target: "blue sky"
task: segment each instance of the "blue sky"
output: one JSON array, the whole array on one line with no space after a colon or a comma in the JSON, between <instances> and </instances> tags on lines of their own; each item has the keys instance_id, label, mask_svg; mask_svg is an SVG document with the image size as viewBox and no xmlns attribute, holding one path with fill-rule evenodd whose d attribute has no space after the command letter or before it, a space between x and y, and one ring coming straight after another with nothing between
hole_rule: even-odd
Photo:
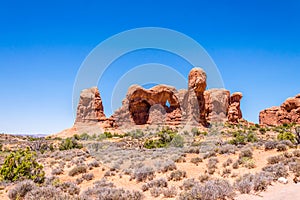
<instances>
[{"instance_id":1,"label":"blue sky","mask_svg":"<svg viewBox=\"0 0 300 200\"><path fill-rule=\"evenodd\" d=\"M259 110L275 105L280 105L286 98L300 93L300 84L299 80L300 68L300 1L261 1L257 0L245 1L230 0L216 1L111 1L104 2L98 1L28 1L1 1L0 8L0 132L13 133L54 133L73 125L72 94L73 86L77 72L81 64L90 51L102 41L113 35L126 30L141 27L163 27L179 31L193 38L205 48L217 65L222 75L226 88L233 92L238 91L243 92L242 109L245 118L251 121L257 122ZM151 55L144 53L145 60L150 61ZM104 103L108 102L110 97L102 96ZM167 61L172 66L172 61Z\"/></svg>"}]
</instances>

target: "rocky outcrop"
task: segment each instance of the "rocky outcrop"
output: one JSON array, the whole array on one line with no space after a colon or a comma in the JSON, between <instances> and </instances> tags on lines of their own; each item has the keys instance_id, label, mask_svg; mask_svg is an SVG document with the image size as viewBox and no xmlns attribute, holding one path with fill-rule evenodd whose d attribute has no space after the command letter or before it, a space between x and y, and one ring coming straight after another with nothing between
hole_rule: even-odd
<instances>
[{"instance_id":1,"label":"rocky outcrop","mask_svg":"<svg viewBox=\"0 0 300 200\"><path fill-rule=\"evenodd\" d=\"M77 115L75 123L78 122L97 122L101 120L106 118L104 112L102 102L102 98L101 100L100 94L97 87L91 87L93 88L86 89L81 92L79 102L77 109Z\"/></svg>"},{"instance_id":2,"label":"rocky outcrop","mask_svg":"<svg viewBox=\"0 0 300 200\"><path fill-rule=\"evenodd\" d=\"M228 110L228 121L234 123L238 123L241 118L242 120L242 113L240 107L240 102L243 96L242 93L238 92L234 93L233 93L230 98L230 104Z\"/></svg>"},{"instance_id":3,"label":"rocky outcrop","mask_svg":"<svg viewBox=\"0 0 300 200\"><path fill-rule=\"evenodd\" d=\"M259 116L259 120L260 124L265 125L272 125L274 126L281 125L285 123L289 124L290 123L300 123L300 94L297 95L297 96L290 98L287 99L281 106L268 108L260 112Z\"/></svg>"},{"instance_id":4,"label":"rocky outcrop","mask_svg":"<svg viewBox=\"0 0 300 200\"><path fill-rule=\"evenodd\" d=\"M230 91L223 89L214 89L206 90L207 85L206 81L207 77L203 69L199 68L193 68L190 72L188 78L188 86L186 90L184 89L177 91L174 87L166 85L158 85L149 89L146 89L138 85L133 85L129 88L125 98L122 102L122 106L108 119L104 115L102 102L99 91L96 87L88 89L82 91L80 97L75 125L82 123L96 123L101 125L101 127L114 127L131 128L136 125L156 125L179 126L206 126L210 123L217 122L225 122L227 121L236 123L243 117L240 108L240 101L242 97L242 93L233 93L230 97Z\"/></svg>"},{"instance_id":5,"label":"rocky outcrop","mask_svg":"<svg viewBox=\"0 0 300 200\"><path fill-rule=\"evenodd\" d=\"M216 122L223 122L227 121L228 110L230 102L230 93L228 90L222 89L212 89L204 92L205 101L205 105L206 119L209 123Z\"/></svg>"},{"instance_id":6,"label":"rocky outcrop","mask_svg":"<svg viewBox=\"0 0 300 200\"><path fill-rule=\"evenodd\" d=\"M113 117L117 125L120 126L130 123L132 125L156 124L160 124L165 123L169 125L177 125L181 122L181 117L180 104L177 95L177 90L173 87L165 85L158 85L148 90L141 87L142 86L134 85L129 88L126 97L127 98L123 100L123 104L121 108L114 113ZM163 116L164 120L161 120Z\"/></svg>"},{"instance_id":7,"label":"rocky outcrop","mask_svg":"<svg viewBox=\"0 0 300 200\"><path fill-rule=\"evenodd\" d=\"M102 124L102 127L112 127L113 125L113 119L111 118L106 118L104 111L101 97L97 87L93 87L91 88L82 90L79 101L77 109L77 114L75 122L75 126L81 123L88 123L93 124L98 123Z\"/></svg>"}]
</instances>

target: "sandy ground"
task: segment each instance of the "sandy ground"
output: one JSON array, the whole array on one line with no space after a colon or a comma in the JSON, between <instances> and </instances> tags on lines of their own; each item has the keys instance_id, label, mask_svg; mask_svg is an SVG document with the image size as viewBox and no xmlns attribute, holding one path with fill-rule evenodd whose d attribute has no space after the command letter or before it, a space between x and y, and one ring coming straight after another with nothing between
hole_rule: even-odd
<instances>
[{"instance_id":1,"label":"sandy ground","mask_svg":"<svg viewBox=\"0 0 300 200\"><path fill-rule=\"evenodd\" d=\"M263 200L261 199L270 200L299 200L300 198L300 184L295 184L290 181L291 182L285 185L278 183L276 183L272 186L268 188L268 190L257 195L245 195L245 194L237 196L235 199L238 200Z\"/></svg>"}]
</instances>

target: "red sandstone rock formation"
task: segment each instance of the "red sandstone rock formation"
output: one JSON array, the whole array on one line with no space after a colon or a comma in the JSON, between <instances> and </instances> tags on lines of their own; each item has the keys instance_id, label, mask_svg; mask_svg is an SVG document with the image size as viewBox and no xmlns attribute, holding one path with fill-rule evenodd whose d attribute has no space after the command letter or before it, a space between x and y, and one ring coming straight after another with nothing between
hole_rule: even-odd
<instances>
[{"instance_id":1,"label":"red sandstone rock formation","mask_svg":"<svg viewBox=\"0 0 300 200\"><path fill-rule=\"evenodd\" d=\"M204 92L205 101L205 105L206 119L209 123L214 122L223 122L227 121L228 110L230 102L230 93L228 90L222 89L212 89Z\"/></svg>"},{"instance_id":2,"label":"red sandstone rock formation","mask_svg":"<svg viewBox=\"0 0 300 200\"><path fill-rule=\"evenodd\" d=\"M129 88L126 97L123 101L122 107L114 113L113 117L117 125L120 126L130 123L132 125L156 124L160 124L164 122L169 125L177 125L180 123L181 119L180 103L179 103L177 95L177 90L173 87L165 85L158 85L148 90L141 87L142 86L134 85ZM154 114L162 115L166 118L162 121L161 117L156 118ZM167 106L167 100L170 103Z\"/></svg>"},{"instance_id":3,"label":"red sandstone rock formation","mask_svg":"<svg viewBox=\"0 0 300 200\"><path fill-rule=\"evenodd\" d=\"M242 113L240 107L240 102L243 96L242 97L242 93L238 92L234 93L233 93L230 98L230 104L228 110L228 121L234 123L238 123L241 118L242 120Z\"/></svg>"},{"instance_id":4,"label":"red sandstone rock formation","mask_svg":"<svg viewBox=\"0 0 300 200\"><path fill-rule=\"evenodd\" d=\"M259 120L260 124L265 125L281 125L285 123L289 124L290 123L300 123L300 94L297 95L297 96L290 98L287 99L281 106L268 108L260 112L259 116Z\"/></svg>"},{"instance_id":5,"label":"red sandstone rock formation","mask_svg":"<svg viewBox=\"0 0 300 200\"><path fill-rule=\"evenodd\" d=\"M98 89L94 87L82 91L77 111L76 126L80 123L94 123L101 124L101 127L116 127L131 128L135 125L144 125L146 124L176 126L182 125L201 126L205 126L209 123L230 121L235 123L242 119L242 114L240 108L240 101L242 97L242 93L234 93L231 97L229 91L224 89L216 89L206 90L206 73L200 68L193 68L190 72L188 78L188 89L177 91L174 87L165 85L158 85L150 89L146 89L138 85L134 85L129 88L121 107L108 119L104 115L102 103Z\"/></svg>"},{"instance_id":6,"label":"red sandstone rock formation","mask_svg":"<svg viewBox=\"0 0 300 200\"><path fill-rule=\"evenodd\" d=\"M75 123L78 122L97 122L101 120L106 118L104 113L103 110L102 100L100 96L100 94L97 87L91 87L93 88L86 89L81 92L80 97L79 103L77 109L77 115Z\"/></svg>"},{"instance_id":7,"label":"red sandstone rock formation","mask_svg":"<svg viewBox=\"0 0 300 200\"><path fill-rule=\"evenodd\" d=\"M81 92L79 101L77 109L77 114L75 122L75 125L81 123L100 123L104 126L101 127L111 127L113 121L110 117L109 119L105 116L101 98L97 87L91 87L93 88L86 89Z\"/></svg>"}]
</instances>

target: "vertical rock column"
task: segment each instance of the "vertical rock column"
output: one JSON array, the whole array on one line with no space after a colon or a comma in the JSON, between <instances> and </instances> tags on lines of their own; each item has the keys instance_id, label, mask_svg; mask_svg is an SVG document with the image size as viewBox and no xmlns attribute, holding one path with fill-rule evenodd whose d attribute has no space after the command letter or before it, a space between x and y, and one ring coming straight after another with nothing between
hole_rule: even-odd
<instances>
[{"instance_id":1,"label":"vertical rock column","mask_svg":"<svg viewBox=\"0 0 300 200\"><path fill-rule=\"evenodd\" d=\"M188 114L189 118L188 121L195 121L199 123L204 126L208 125L207 124L206 120L205 107L205 103L204 92L207 86L206 81L207 77L205 72L203 69L199 68L193 68L190 72L188 78Z\"/></svg>"},{"instance_id":2,"label":"vertical rock column","mask_svg":"<svg viewBox=\"0 0 300 200\"><path fill-rule=\"evenodd\" d=\"M102 101L97 87L93 87L91 88L82 90L80 96L79 104L78 105L77 110L77 114L76 118L75 123L87 123L92 122L90 123L102 121L106 119L103 109Z\"/></svg>"},{"instance_id":3,"label":"vertical rock column","mask_svg":"<svg viewBox=\"0 0 300 200\"><path fill-rule=\"evenodd\" d=\"M234 93L233 93L230 98L230 104L228 112L228 121L234 123L238 123L239 119L242 119L242 113L240 107L240 102L243 96L242 93L238 92Z\"/></svg>"}]
</instances>

